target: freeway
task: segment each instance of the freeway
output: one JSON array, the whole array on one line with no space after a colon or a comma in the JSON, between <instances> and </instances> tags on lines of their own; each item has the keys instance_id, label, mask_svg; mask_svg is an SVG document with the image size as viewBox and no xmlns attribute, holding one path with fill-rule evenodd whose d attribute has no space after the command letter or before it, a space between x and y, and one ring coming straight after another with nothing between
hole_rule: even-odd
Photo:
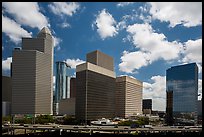
<instances>
[{"instance_id":1,"label":"freeway","mask_svg":"<svg viewBox=\"0 0 204 137\"><path fill-rule=\"evenodd\" d=\"M90 134L95 133L123 133L140 132L154 133L165 132L172 132L176 133L187 132L197 132L201 133L202 131L202 127L191 127L187 126L181 127L175 127L165 126L161 127L157 126L148 128L131 128L127 126L120 126L116 127L112 126L90 126L68 125L63 125L53 124L49 125L33 124L35 125L30 124L18 125L20 124L15 124L11 126L6 126L2 127L2 130L10 131L14 134L16 129L25 129L25 134L26 132L26 130L32 130L34 131L38 130L45 131L60 131L61 134L61 131L72 132L77 132L79 133L85 131L85 132L89 132Z\"/></svg>"}]
</instances>

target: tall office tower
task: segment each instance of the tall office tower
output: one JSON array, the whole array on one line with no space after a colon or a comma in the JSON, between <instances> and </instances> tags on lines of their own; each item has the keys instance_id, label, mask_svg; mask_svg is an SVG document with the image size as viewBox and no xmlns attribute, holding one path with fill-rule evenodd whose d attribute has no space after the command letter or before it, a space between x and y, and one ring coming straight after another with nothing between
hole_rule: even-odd
<instances>
[{"instance_id":1,"label":"tall office tower","mask_svg":"<svg viewBox=\"0 0 204 137\"><path fill-rule=\"evenodd\" d=\"M198 100L197 104L198 102L198 124L202 124L202 98L201 100Z\"/></svg>"},{"instance_id":2,"label":"tall office tower","mask_svg":"<svg viewBox=\"0 0 204 137\"><path fill-rule=\"evenodd\" d=\"M22 38L22 50L16 49L13 51L12 74L12 114L52 114L53 88L53 43L52 36L48 28L44 27L39 33L36 38Z\"/></svg>"},{"instance_id":3,"label":"tall office tower","mask_svg":"<svg viewBox=\"0 0 204 137\"><path fill-rule=\"evenodd\" d=\"M110 56L103 53L98 50L91 52L86 55L87 61L88 62L89 62L98 66L105 68L109 70L114 71L114 67L113 58Z\"/></svg>"},{"instance_id":4,"label":"tall office tower","mask_svg":"<svg viewBox=\"0 0 204 137\"><path fill-rule=\"evenodd\" d=\"M73 78L73 76L70 80L70 98L75 98L76 96L76 78Z\"/></svg>"},{"instance_id":5,"label":"tall office tower","mask_svg":"<svg viewBox=\"0 0 204 137\"><path fill-rule=\"evenodd\" d=\"M103 60L104 62L100 61L100 66L88 62L81 64L76 67L76 88L77 86L76 93L76 118L85 122L101 118L112 118L114 117L115 109L115 72L113 71L113 58L109 58L110 57L109 56L98 51L95 51L91 53L95 54L94 55L92 59L96 61L95 57L97 57L99 60L103 58L108 58L110 59L108 60ZM107 68L106 64L110 64L111 67ZM90 61L90 58L88 56L87 61ZM86 55L90 55L90 53Z\"/></svg>"},{"instance_id":6,"label":"tall office tower","mask_svg":"<svg viewBox=\"0 0 204 137\"><path fill-rule=\"evenodd\" d=\"M119 117L127 118L128 117L139 114L142 114L142 89L143 87L142 82L133 78L126 76L116 77L116 92L115 96L116 100L116 116Z\"/></svg>"},{"instance_id":7,"label":"tall office tower","mask_svg":"<svg viewBox=\"0 0 204 137\"><path fill-rule=\"evenodd\" d=\"M142 108L143 114L151 114L152 110L152 99L143 99L142 104Z\"/></svg>"},{"instance_id":8,"label":"tall office tower","mask_svg":"<svg viewBox=\"0 0 204 137\"><path fill-rule=\"evenodd\" d=\"M11 114L11 104L12 92L11 85L12 87L11 81L11 77L6 76L2 76L2 116L7 116Z\"/></svg>"},{"instance_id":9,"label":"tall office tower","mask_svg":"<svg viewBox=\"0 0 204 137\"><path fill-rule=\"evenodd\" d=\"M66 99L70 97L70 91L69 84L70 86L69 82L70 83L69 79L71 79L67 76L68 74L68 68L70 68L70 66L68 66L66 62L59 61L57 62L56 63L56 86L54 94L54 105L53 103L54 107L53 112L55 115L58 115L59 109L59 103L61 99Z\"/></svg>"},{"instance_id":10,"label":"tall office tower","mask_svg":"<svg viewBox=\"0 0 204 137\"><path fill-rule=\"evenodd\" d=\"M167 124L172 126L174 124L173 119L173 91L171 91L169 90L166 95L166 122Z\"/></svg>"},{"instance_id":11,"label":"tall office tower","mask_svg":"<svg viewBox=\"0 0 204 137\"><path fill-rule=\"evenodd\" d=\"M198 116L202 116L202 99L200 100L198 100Z\"/></svg>"},{"instance_id":12,"label":"tall office tower","mask_svg":"<svg viewBox=\"0 0 204 137\"><path fill-rule=\"evenodd\" d=\"M170 114L167 114L167 116L172 114L174 121L171 123L178 124L184 124L188 125L197 123L197 106L198 86L198 68L196 64L197 63L192 63L188 64L182 65L172 67L168 69L167 70L166 80L167 104L167 113L170 113Z\"/></svg>"}]
</instances>

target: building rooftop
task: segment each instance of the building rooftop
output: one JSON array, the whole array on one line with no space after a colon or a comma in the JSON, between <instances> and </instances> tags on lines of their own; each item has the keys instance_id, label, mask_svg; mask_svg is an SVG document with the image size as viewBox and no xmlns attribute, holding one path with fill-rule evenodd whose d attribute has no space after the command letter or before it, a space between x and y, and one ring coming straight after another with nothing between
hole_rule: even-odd
<instances>
[{"instance_id":1,"label":"building rooftop","mask_svg":"<svg viewBox=\"0 0 204 137\"><path fill-rule=\"evenodd\" d=\"M45 33L43 34L47 34L51 35L51 34L50 30L46 27L43 27L41 31L40 31L38 35L42 34Z\"/></svg>"}]
</instances>

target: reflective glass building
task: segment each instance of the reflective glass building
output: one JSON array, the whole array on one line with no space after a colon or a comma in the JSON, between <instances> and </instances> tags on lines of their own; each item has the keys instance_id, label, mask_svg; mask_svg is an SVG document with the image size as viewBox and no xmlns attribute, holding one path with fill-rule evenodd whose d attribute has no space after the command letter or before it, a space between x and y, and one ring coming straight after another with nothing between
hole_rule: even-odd
<instances>
[{"instance_id":1,"label":"reflective glass building","mask_svg":"<svg viewBox=\"0 0 204 137\"><path fill-rule=\"evenodd\" d=\"M54 114L58 115L59 105L59 101L62 99L70 98L70 89L69 87L70 83L70 79L68 72L68 68L69 68L71 67L67 65L66 62L59 61L57 62L56 63L56 81L55 85L54 100Z\"/></svg>"},{"instance_id":2,"label":"reflective glass building","mask_svg":"<svg viewBox=\"0 0 204 137\"><path fill-rule=\"evenodd\" d=\"M198 68L196 64L197 63L192 63L188 64L182 65L172 67L168 69L167 70L166 80L167 100L167 106L166 110L167 114L167 122L170 125L174 124L179 125L187 125L196 124L197 122L197 105L198 85Z\"/></svg>"}]
</instances>

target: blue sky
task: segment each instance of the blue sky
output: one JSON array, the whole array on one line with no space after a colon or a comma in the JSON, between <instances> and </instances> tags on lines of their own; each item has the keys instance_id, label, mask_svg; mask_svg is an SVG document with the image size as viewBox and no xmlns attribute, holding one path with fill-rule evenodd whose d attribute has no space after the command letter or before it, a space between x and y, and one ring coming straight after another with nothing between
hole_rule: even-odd
<instances>
[{"instance_id":1,"label":"blue sky","mask_svg":"<svg viewBox=\"0 0 204 137\"><path fill-rule=\"evenodd\" d=\"M166 84L165 80L166 70L172 66L188 63L196 62L199 68L199 93L202 93L202 3L189 3L185 2L175 3L161 3L125 2L121 3L117 2L82 2L76 3L62 2L54 3L40 2L36 3L4 2L2 5L2 75L9 75L10 63L12 60L12 51L14 47L21 47L21 37L35 37L42 27L47 26L52 32L54 40L54 61L66 61L72 68L70 75L74 76L75 68L77 64L83 63L86 59L86 54L95 50L99 50L113 57L114 59L115 71L117 76L124 75L129 75L143 82L143 98L153 98L153 110L165 110L166 102L166 97L165 88Z\"/></svg>"}]
</instances>

